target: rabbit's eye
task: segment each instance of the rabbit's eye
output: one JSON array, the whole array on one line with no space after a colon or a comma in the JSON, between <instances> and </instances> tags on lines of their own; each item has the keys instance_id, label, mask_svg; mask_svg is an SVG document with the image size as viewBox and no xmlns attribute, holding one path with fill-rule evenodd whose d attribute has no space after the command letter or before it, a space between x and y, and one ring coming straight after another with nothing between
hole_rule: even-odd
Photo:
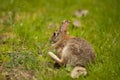
<instances>
[{"instance_id":1,"label":"rabbit's eye","mask_svg":"<svg viewBox=\"0 0 120 80\"><path fill-rule=\"evenodd\" d=\"M55 36L56 36L56 33L52 34Z\"/></svg>"},{"instance_id":2,"label":"rabbit's eye","mask_svg":"<svg viewBox=\"0 0 120 80\"><path fill-rule=\"evenodd\" d=\"M59 31L58 33L57 31L53 33L53 37L54 35L55 37L59 35Z\"/></svg>"}]
</instances>

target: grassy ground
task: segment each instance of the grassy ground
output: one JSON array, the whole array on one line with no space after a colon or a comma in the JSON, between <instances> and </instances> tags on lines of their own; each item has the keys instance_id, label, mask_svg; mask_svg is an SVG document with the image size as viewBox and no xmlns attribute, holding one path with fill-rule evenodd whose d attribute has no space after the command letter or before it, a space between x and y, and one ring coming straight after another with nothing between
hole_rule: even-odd
<instances>
[{"instance_id":1,"label":"grassy ground","mask_svg":"<svg viewBox=\"0 0 120 80\"><path fill-rule=\"evenodd\" d=\"M71 23L74 18L82 22L82 27L80 28L73 28L73 27L72 23L69 30L70 34L78 37L82 37L89 41L93 46L95 50L96 54L96 58L95 63L88 66L87 67L87 68L89 75L85 77L81 77L75 80L120 80L119 74L120 70L120 57L119 59L120 53L120 26L119 28L120 23L120 14L119 9L120 11L120 7L119 5L120 1L116 0L64 0L66 1L58 0L23 0L0 0L0 80L9 80L10 78L13 80L22 80L20 79L27 80L73 80L69 77L70 69L68 68L53 69L53 62L49 57L47 54L48 51L50 46L49 39L54 30L58 28L60 24L61 21L67 19L71 21ZM86 9L90 12L87 16L80 18L73 16L74 12L78 9Z\"/></svg>"}]
</instances>

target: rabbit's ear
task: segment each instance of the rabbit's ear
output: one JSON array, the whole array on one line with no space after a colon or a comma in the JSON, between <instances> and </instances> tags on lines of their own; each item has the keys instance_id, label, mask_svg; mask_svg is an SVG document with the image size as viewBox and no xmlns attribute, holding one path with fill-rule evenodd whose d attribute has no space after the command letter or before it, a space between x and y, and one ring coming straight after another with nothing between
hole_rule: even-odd
<instances>
[{"instance_id":1,"label":"rabbit's ear","mask_svg":"<svg viewBox=\"0 0 120 80\"><path fill-rule=\"evenodd\" d=\"M60 30L62 32L67 32L67 28L68 28L70 22L68 20L64 20L61 25Z\"/></svg>"}]
</instances>

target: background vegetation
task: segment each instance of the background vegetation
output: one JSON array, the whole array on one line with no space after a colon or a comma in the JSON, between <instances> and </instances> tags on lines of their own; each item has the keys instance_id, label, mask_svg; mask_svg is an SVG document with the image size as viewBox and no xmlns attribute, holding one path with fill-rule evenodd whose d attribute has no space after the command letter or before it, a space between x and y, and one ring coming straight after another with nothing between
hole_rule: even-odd
<instances>
[{"instance_id":1,"label":"background vegetation","mask_svg":"<svg viewBox=\"0 0 120 80\"><path fill-rule=\"evenodd\" d=\"M94 48L96 53L96 58L95 63L88 66L87 67L89 75L85 77L81 76L78 80L120 80L120 75L119 77L120 69L120 34L120 11L119 13L120 7L119 5L120 1L118 0L63 0L10 0L0 0L0 80L35 80L72 80L69 75L71 69L67 68L54 69L53 63L54 63L47 54L48 51L50 46L49 39L51 35L59 26L61 21L65 20L66 19L71 21L71 22L75 19L79 20L82 24L82 27L78 28L75 28L73 24L71 23L69 30L70 34L75 36L84 38L90 42ZM80 18L78 18L73 15L76 10L78 10L79 9L85 9L89 11L88 15Z\"/></svg>"}]
</instances>

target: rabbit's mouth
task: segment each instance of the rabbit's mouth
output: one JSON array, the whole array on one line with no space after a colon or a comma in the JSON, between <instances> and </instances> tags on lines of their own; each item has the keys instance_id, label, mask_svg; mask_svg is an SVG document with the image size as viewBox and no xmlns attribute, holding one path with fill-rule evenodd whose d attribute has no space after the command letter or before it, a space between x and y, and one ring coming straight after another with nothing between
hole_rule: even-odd
<instances>
[{"instance_id":1,"label":"rabbit's mouth","mask_svg":"<svg viewBox=\"0 0 120 80\"><path fill-rule=\"evenodd\" d=\"M50 41L51 44L54 44L56 42L52 42Z\"/></svg>"}]
</instances>

